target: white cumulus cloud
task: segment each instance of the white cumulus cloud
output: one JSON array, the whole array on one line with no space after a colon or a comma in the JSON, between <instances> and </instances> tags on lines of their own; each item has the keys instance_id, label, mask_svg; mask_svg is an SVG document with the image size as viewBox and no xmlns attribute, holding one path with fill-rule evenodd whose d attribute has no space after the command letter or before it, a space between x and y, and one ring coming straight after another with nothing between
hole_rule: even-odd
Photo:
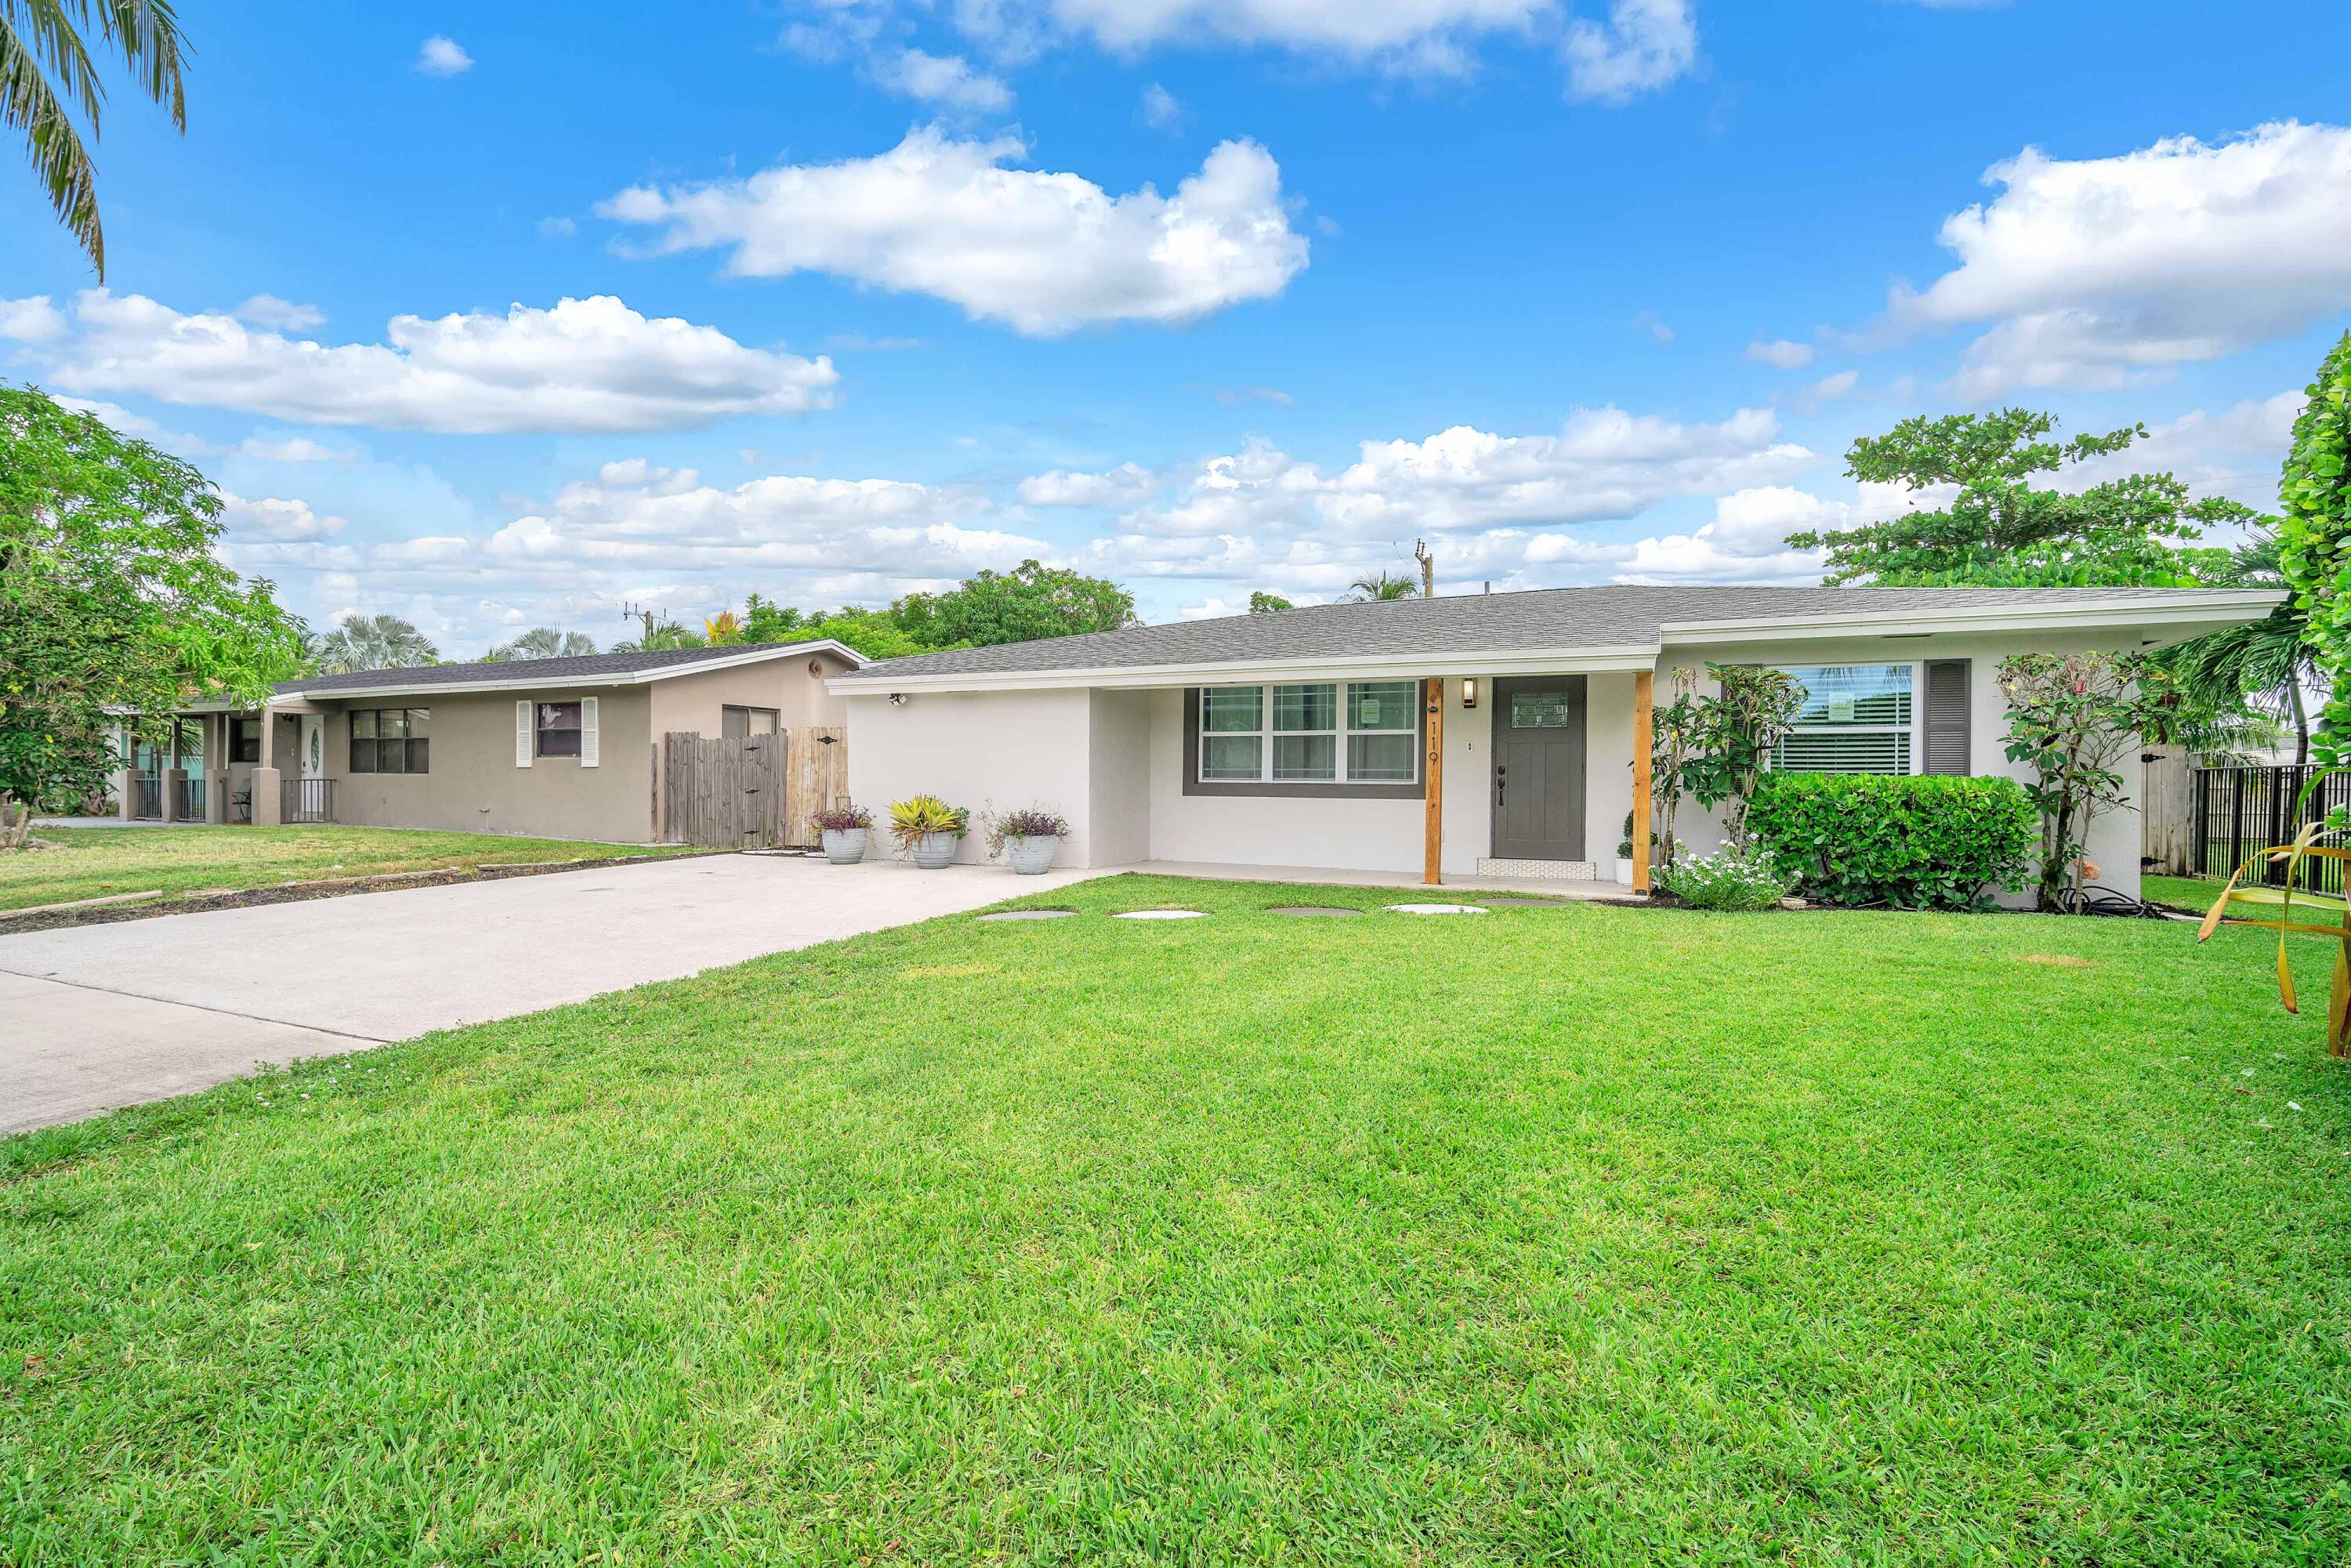
<instances>
[{"instance_id":1,"label":"white cumulus cloud","mask_svg":"<svg viewBox=\"0 0 2351 1568\"><path fill-rule=\"evenodd\" d=\"M229 313L250 325L274 330L309 330L323 325L326 319L325 312L314 306L287 300L268 293L252 295Z\"/></svg>"},{"instance_id":2,"label":"white cumulus cloud","mask_svg":"<svg viewBox=\"0 0 2351 1568\"><path fill-rule=\"evenodd\" d=\"M1618 105L1667 84L1689 71L1698 57L1698 33L1689 0L1613 0L1605 24L1580 16L1570 24L1563 45L1572 97Z\"/></svg>"},{"instance_id":3,"label":"white cumulus cloud","mask_svg":"<svg viewBox=\"0 0 2351 1568\"><path fill-rule=\"evenodd\" d=\"M1783 370L1801 369L1813 364L1816 352L1813 347L1788 340L1764 340L1759 339L1749 345L1744 357L1750 362L1761 363Z\"/></svg>"},{"instance_id":4,"label":"white cumulus cloud","mask_svg":"<svg viewBox=\"0 0 2351 1568\"><path fill-rule=\"evenodd\" d=\"M16 298L0 298L0 338L32 343L48 342L63 335L67 326L65 316L46 294Z\"/></svg>"},{"instance_id":5,"label":"white cumulus cloud","mask_svg":"<svg viewBox=\"0 0 2351 1568\"><path fill-rule=\"evenodd\" d=\"M2001 194L1949 218L1939 237L1959 264L1922 291L1896 290L1889 314L1896 328L1982 326L1952 384L1960 396L1989 399L2024 388L2115 388L2301 331L2341 311L2351 296L2351 129L2284 121L2218 143L2178 136L2117 157L2065 161L2032 148L1987 172Z\"/></svg>"},{"instance_id":6,"label":"white cumulus cloud","mask_svg":"<svg viewBox=\"0 0 2351 1568\"><path fill-rule=\"evenodd\" d=\"M1244 301L1275 297L1308 262L1308 241L1291 230L1277 163L1263 148L1245 140L1223 142L1166 197L1148 186L1115 197L1082 177L1007 166L1024 151L1015 137L962 141L934 128L914 131L888 153L829 164L779 165L746 179L674 188L631 187L600 205L602 216L658 228L659 252L725 247L730 274L760 277L820 271L891 290L928 294L1033 336L1054 336L1090 325L1130 319L1177 323Z\"/></svg>"},{"instance_id":7,"label":"white cumulus cloud","mask_svg":"<svg viewBox=\"0 0 2351 1568\"><path fill-rule=\"evenodd\" d=\"M992 75L977 70L961 56L937 56L912 47L875 58L870 70L876 84L892 92L945 110L978 113L999 113L1010 108L1014 95L1002 80Z\"/></svg>"},{"instance_id":8,"label":"white cumulus cloud","mask_svg":"<svg viewBox=\"0 0 2351 1568\"><path fill-rule=\"evenodd\" d=\"M252 328L228 315L181 313L149 298L93 289L77 297L71 333L51 345L50 382L76 392L134 392L177 403L237 409L303 424L364 425L462 433L661 430L698 426L734 415L791 413L828 405L838 377L830 361L743 345L718 329L673 318L646 318L615 298L564 298L553 307L392 319L383 343L324 344Z\"/></svg>"},{"instance_id":9,"label":"white cumulus cloud","mask_svg":"<svg viewBox=\"0 0 2351 1568\"><path fill-rule=\"evenodd\" d=\"M444 36L436 35L427 38L420 47L413 68L422 74L446 78L469 71L475 63L471 56L452 39Z\"/></svg>"}]
</instances>

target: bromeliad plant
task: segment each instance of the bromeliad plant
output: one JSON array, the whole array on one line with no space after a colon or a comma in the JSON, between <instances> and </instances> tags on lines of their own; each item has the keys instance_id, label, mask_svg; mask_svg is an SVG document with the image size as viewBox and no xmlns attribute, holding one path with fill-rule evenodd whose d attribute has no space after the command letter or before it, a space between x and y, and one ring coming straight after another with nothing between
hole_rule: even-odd
<instances>
[{"instance_id":1,"label":"bromeliad plant","mask_svg":"<svg viewBox=\"0 0 2351 1568\"><path fill-rule=\"evenodd\" d=\"M901 848L910 848L925 838L941 834L960 835L968 830L968 810L949 805L935 795L923 794L890 805L890 831Z\"/></svg>"}]
</instances>

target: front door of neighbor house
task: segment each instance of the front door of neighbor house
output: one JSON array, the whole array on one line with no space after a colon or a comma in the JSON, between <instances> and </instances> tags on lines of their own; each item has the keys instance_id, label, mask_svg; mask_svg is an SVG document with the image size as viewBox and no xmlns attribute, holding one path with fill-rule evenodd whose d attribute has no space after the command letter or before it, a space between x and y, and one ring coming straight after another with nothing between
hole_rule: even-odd
<instances>
[{"instance_id":1,"label":"front door of neighbor house","mask_svg":"<svg viewBox=\"0 0 2351 1568\"><path fill-rule=\"evenodd\" d=\"M324 776L324 720L321 715L302 715L299 727L300 744L299 774L303 779L317 779Z\"/></svg>"},{"instance_id":2,"label":"front door of neighbor house","mask_svg":"<svg viewBox=\"0 0 2351 1568\"><path fill-rule=\"evenodd\" d=\"M1585 859L1585 739L1586 679L1581 675L1501 677L1493 682L1492 782L1492 858L1580 862Z\"/></svg>"}]
</instances>

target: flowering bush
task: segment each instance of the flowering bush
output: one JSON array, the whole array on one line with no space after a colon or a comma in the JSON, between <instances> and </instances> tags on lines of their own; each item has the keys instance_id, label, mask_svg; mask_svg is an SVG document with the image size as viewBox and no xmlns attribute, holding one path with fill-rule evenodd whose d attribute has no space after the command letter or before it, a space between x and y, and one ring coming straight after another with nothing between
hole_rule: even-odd
<instances>
[{"instance_id":1,"label":"flowering bush","mask_svg":"<svg viewBox=\"0 0 2351 1568\"><path fill-rule=\"evenodd\" d=\"M1727 847L1710 856L1682 859L1659 873L1659 880L1665 890L1691 906L1705 910L1746 911L1771 907L1790 894L1797 879L1783 870L1771 852L1756 849L1743 852Z\"/></svg>"},{"instance_id":2,"label":"flowering bush","mask_svg":"<svg viewBox=\"0 0 2351 1568\"><path fill-rule=\"evenodd\" d=\"M871 810L852 801L845 801L839 805L819 810L814 816L815 824L821 831L847 831L872 827L873 820Z\"/></svg>"}]
</instances>

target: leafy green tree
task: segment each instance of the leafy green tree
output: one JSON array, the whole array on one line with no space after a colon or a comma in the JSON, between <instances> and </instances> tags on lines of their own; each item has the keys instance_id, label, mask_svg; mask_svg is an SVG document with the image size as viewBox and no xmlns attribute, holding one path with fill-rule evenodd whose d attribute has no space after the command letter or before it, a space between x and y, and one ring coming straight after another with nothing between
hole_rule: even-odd
<instances>
[{"instance_id":1,"label":"leafy green tree","mask_svg":"<svg viewBox=\"0 0 2351 1568\"><path fill-rule=\"evenodd\" d=\"M1116 583L1027 559L1010 573L982 570L952 591L938 594L913 593L899 599L891 609L898 626L913 640L933 649L960 644L984 646L1117 629L1139 624L1131 594Z\"/></svg>"},{"instance_id":2,"label":"leafy green tree","mask_svg":"<svg viewBox=\"0 0 2351 1568\"><path fill-rule=\"evenodd\" d=\"M2331 767L2351 766L2351 333L2346 333L2323 361L2297 420L2281 480L2281 569L2307 618L2307 637L2319 664L2332 673L2334 684L2312 751L2317 761Z\"/></svg>"},{"instance_id":3,"label":"leafy green tree","mask_svg":"<svg viewBox=\"0 0 2351 1568\"><path fill-rule=\"evenodd\" d=\"M1249 613L1264 613L1290 610L1296 607L1290 600L1265 591L1252 591L1249 601L1248 609Z\"/></svg>"},{"instance_id":4,"label":"leafy green tree","mask_svg":"<svg viewBox=\"0 0 2351 1568\"><path fill-rule=\"evenodd\" d=\"M1359 601L1380 601L1398 600L1420 596L1421 583L1410 575L1380 570L1359 578L1350 585L1353 599Z\"/></svg>"},{"instance_id":5,"label":"leafy green tree","mask_svg":"<svg viewBox=\"0 0 2351 1568\"><path fill-rule=\"evenodd\" d=\"M97 204L95 165L73 120L74 110L88 122L89 141L98 141L104 91L85 36L95 20L101 48L117 56L143 94L166 108L174 129L185 133L185 114L182 71L183 41L177 18L167 0L0 0L0 124L23 132L35 172L59 218L81 244L102 282L106 247Z\"/></svg>"},{"instance_id":6,"label":"leafy green tree","mask_svg":"<svg viewBox=\"0 0 2351 1568\"><path fill-rule=\"evenodd\" d=\"M334 674L426 665L439 662L438 648L410 622L389 613L371 616L346 615L335 630L318 641L310 663L318 674Z\"/></svg>"},{"instance_id":7,"label":"leafy green tree","mask_svg":"<svg viewBox=\"0 0 2351 1568\"><path fill-rule=\"evenodd\" d=\"M2142 653L2088 653L2014 654L2001 661L1996 675L2011 709L2005 755L2032 768L2023 785L2043 820L2038 907L2061 912L2079 894L2089 868L2085 851L2095 817L2126 802L2127 781L2120 768L2143 743L2172 739L2180 699L2165 668Z\"/></svg>"},{"instance_id":8,"label":"leafy green tree","mask_svg":"<svg viewBox=\"0 0 2351 1568\"><path fill-rule=\"evenodd\" d=\"M555 628L539 627L529 630L512 640L493 648L484 655L485 662L528 661L594 655L599 651L592 638L584 632L560 631Z\"/></svg>"},{"instance_id":9,"label":"leafy green tree","mask_svg":"<svg viewBox=\"0 0 2351 1568\"><path fill-rule=\"evenodd\" d=\"M1705 807L1723 806L1726 835L1731 847L1743 855L1749 847L1747 822L1749 804L1771 756L1802 708L1806 690L1791 674L1767 666L1708 664L1708 673L1717 683L1719 694L1697 699L1691 719L1695 738L1694 754L1680 765L1681 785Z\"/></svg>"},{"instance_id":10,"label":"leafy green tree","mask_svg":"<svg viewBox=\"0 0 2351 1568\"><path fill-rule=\"evenodd\" d=\"M243 580L215 556L222 501L205 476L183 461L28 388L0 386L0 846L21 847L33 812L95 791L118 762L111 732L120 712L136 734L159 737L171 709L204 695L255 703L298 670L302 626L276 602L269 582Z\"/></svg>"},{"instance_id":11,"label":"leafy green tree","mask_svg":"<svg viewBox=\"0 0 2351 1568\"><path fill-rule=\"evenodd\" d=\"M2061 442L2046 439L2057 423L2047 413L2011 408L1994 413L1905 420L1885 436L1858 439L1849 450L1847 475L1866 483L1899 485L1915 493L1950 486L1957 492L1947 505L1841 531L1810 530L1788 536L1790 548L1828 551L1825 582L1913 586L2179 586L2200 582L2205 572L2226 570L2226 550L2182 547L2213 526L2244 523L2252 511L2223 498L2191 501L2185 486L2169 474L2138 474L2070 491L2036 486L2032 479L2126 450L2146 433L2139 424Z\"/></svg>"}]
</instances>

